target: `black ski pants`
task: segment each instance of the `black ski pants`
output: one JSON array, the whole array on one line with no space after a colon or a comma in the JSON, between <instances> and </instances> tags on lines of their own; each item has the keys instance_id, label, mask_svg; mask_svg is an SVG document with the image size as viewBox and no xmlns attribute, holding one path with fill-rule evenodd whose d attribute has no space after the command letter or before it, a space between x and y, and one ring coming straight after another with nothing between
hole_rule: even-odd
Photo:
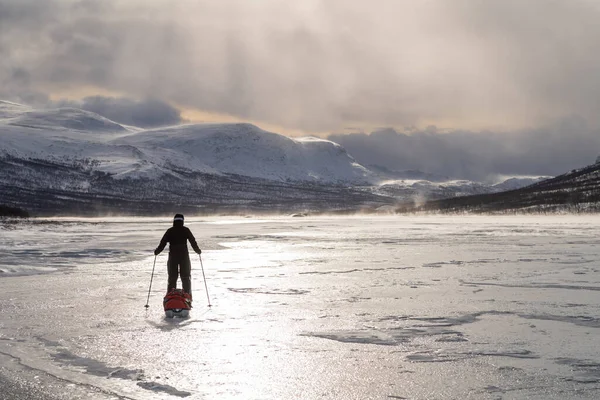
<instances>
[{"instance_id":1,"label":"black ski pants","mask_svg":"<svg viewBox=\"0 0 600 400\"><path fill-rule=\"evenodd\" d=\"M168 263L167 262L168 270L168 292L172 289L176 288L178 277L181 276L182 288L186 293L191 293L191 264L188 251L184 252L169 252Z\"/></svg>"}]
</instances>

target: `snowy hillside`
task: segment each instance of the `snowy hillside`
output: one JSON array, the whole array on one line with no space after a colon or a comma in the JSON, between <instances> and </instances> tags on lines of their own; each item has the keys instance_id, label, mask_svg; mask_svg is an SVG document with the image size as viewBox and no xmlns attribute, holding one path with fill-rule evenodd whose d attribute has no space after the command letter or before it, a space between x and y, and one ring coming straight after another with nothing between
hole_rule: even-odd
<instances>
[{"instance_id":1,"label":"snowy hillside","mask_svg":"<svg viewBox=\"0 0 600 400\"><path fill-rule=\"evenodd\" d=\"M456 212L524 212L600 212L600 164L596 163L553 178L542 180L527 186L494 193L451 198L429 201L424 204L415 204L416 208L411 206L403 207L404 209L421 210L442 210ZM506 185L514 185L514 181L509 180Z\"/></svg>"},{"instance_id":2,"label":"snowy hillside","mask_svg":"<svg viewBox=\"0 0 600 400\"><path fill-rule=\"evenodd\" d=\"M36 214L116 212L123 213L153 213L184 209L194 211L245 209L271 210L342 209L389 203L389 198L353 188L375 180L374 175L356 162L342 147L330 141L313 138L293 139L267 132L248 124L196 124L149 130L121 125L93 113L77 109L34 110L29 107L9 102L0 102L0 204L21 207Z\"/></svg>"},{"instance_id":3,"label":"snowy hillside","mask_svg":"<svg viewBox=\"0 0 600 400\"><path fill-rule=\"evenodd\" d=\"M45 131L60 130L72 130L80 132L122 132L126 130L123 126L89 111L71 108L58 108L60 109L40 110L33 110L20 113L8 121L7 125L38 129Z\"/></svg>"},{"instance_id":4,"label":"snowy hillside","mask_svg":"<svg viewBox=\"0 0 600 400\"><path fill-rule=\"evenodd\" d=\"M242 175L257 178L280 181L301 181L327 183L349 182L356 183L366 183L373 174L358 163L339 145L330 141L313 138L292 139L281 135L264 131L253 125L241 124L199 124L178 126L155 130L149 130L135 133L113 140L110 144L133 146L143 153L148 161L157 166L169 166L207 173Z\"/></svg>"},{"instance_id":5,"label":"snowy hillside","mask_svg":"<svg viewBox=\"0 0 600 400\"><path fill-rule=\"evenodd\" d=\"M535 184L542 181L548 179L553 178L549 176L542 176L540 177L531 177L511 178L507 179L500 183L496 184L492 186L495 192L500 192L505 191L514 190Z\"/></svg>"},{"instance_id":6,"label":"snowy hillside","mask_svg":"<svg viewBox=\"0 0 600 400\"><path fill-rule=\"evenodd\" d=\"M25 112L30 110L30 107L23 105L11 102L0 100L0 122L2 119L15 117L20 115Z\"/></svg>"},{"instance_id":7,"label":"snowy hillside","mask_svg":"<svg viewBox=\"0 0 600 400\"><path fill-rule=\"evenodd\" d=\"M301 181L323 183L336 183L340 182L361 183L367 182L372 176L371 172L355 162L342 147L330 141L311 138L293 139L273 133L269 133L249 124L202 124L177 126L156 130L130 129L93 113L76 109L32 110L9 103L3 103L2 112L4 118L0 120L0 153L20 158L46 159L69 164L83 160L92 161L93 170L108 173L116 179L131 178L148 178L155 179L166 174L178 175L174 170L215 174L232 174L279 181Z\"/></svg>"},{"instance_id":8,"label":"snowy hillside","mask_svg":"<svg viewBox=\"0 0 600 400\"><path fill-rule=\"evenodd\" d=\"M416 204L421 204L426 201L433 200L454 198L458 197L476 195L498 193L525 187L541 181L548 178L542 177L510 178L496 184L487 184L465 180L455 180L449 179L441 180L442 178L431 176L435 180L417 179L407 179L383 181L372 189L374 193L392 197L399 202L412 202Z\"/></svg>"},{"instance_id":9,"label":"snowy hillside","mask_svg":"<svg viewBox=\"0 0 600 400\"><path fill-rule=\"evenodd\" d=\"M151 212L185 206L192 209L247 208L270 209L338 209L376 207L410 199L421 201L497 191L502 189L468 181L454 181L417 171L402 173L368 169L359 164L339 144L318 138L292 138L265 131L253 125L243 123L182 125L150 130L121 125L94 113L72 108L37 110L18 104L0 101L0 204L21 207L36 212L91 212L100 210L114 212ZM397 179L406 175L420 179Z\"/></svg>"}]
</instances>

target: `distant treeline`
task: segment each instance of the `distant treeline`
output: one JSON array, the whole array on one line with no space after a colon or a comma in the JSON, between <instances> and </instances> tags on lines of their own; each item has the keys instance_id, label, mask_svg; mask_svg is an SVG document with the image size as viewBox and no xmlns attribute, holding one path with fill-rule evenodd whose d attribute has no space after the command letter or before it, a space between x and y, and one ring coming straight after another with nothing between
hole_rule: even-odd
<instances>
[{"instance_id":1,"label":"distant treeline","mask_svg":"<svg viewBox=\"0 0 600 400\"><path fill-rule=\"evenodd\" d=\"M3 205L0 205L0 217L14 217L29 218L29 213L25 210L15 207L11 207Z\"/></svg>"}]
</instances>

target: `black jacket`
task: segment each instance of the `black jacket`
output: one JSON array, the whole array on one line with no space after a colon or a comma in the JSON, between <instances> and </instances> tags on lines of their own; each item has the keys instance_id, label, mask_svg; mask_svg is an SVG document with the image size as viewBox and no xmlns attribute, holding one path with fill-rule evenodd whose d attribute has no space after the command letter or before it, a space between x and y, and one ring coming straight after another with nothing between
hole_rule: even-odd
<instances>
[{"instance_id":1,"label":"black jacket","mask_svg":"<svg viewBox=\"0 0 600 400\"><path fill-rule=\"evenodd\" d=\"M184 253L188 253L187 242L188 240L196 253L200 254L201 251L191 231L182 224L177 224L167 230L164 235L155 251L155 256L162 252L168 242L170 244L169 251L171 252Z\"/></svg>"}]
</instances>

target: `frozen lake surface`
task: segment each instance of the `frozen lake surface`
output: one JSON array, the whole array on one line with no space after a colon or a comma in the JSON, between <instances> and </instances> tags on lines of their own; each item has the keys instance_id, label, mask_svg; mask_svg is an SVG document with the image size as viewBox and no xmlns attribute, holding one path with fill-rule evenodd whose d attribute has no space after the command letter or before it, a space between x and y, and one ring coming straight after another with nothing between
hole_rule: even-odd
<instances>
[{"instance_id":1,"label":"frozen lake surface","mask_svg":"<svg viewBox=\"0 0 600 400\"><path fill-rule=\"evenodd\" d=\"M198 256L192 254L194 305L190 319L165 320L161 302L166 288L166 252L158 256L148 312L145 307L154 257L152 252L171 223L170 219L129 218L37 220L0 225L0 386L15 399L477 399L600 399L600 216L533 216L427 216L423 217L185 218L203 250L202 260L213 307L208 307Z\"/></svg>"}]
</instances>

